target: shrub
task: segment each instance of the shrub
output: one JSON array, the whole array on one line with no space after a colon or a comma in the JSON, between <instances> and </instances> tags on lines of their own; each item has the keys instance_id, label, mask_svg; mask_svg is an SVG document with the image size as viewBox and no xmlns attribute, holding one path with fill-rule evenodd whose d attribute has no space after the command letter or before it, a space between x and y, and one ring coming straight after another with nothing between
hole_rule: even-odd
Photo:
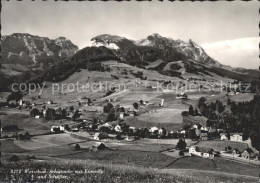
<instances>
[{"instance_id":1,"label":"shrub","mask_svg":"<svg viewBox=\"0 0 260 183\"><path fill-rule=\"evenodd\" d=\"M14 155L10 157L9 160L9 161L14 162L16 162L20 160L20 158L18 156Z\"/></svg>"},{"instance_id":2,"label":"shrub","mask_svg":"<svg viewBox=\"0 0 260 183\"><path fill-rule=\"evenodd\" d=\"M179 156L184 156L184 152L182 151L180 151L179 154Z\"/></svg>"},{"instance_id":3,"label":"shrub","mask_svg":"<svg viewBox=\"0 0 260 183\"><path fill-rule=\"evenodd\" d=\"M75 150L80 150L81 148L79 144L76 144L75 146Z\"/></svg>"}]
</instances>

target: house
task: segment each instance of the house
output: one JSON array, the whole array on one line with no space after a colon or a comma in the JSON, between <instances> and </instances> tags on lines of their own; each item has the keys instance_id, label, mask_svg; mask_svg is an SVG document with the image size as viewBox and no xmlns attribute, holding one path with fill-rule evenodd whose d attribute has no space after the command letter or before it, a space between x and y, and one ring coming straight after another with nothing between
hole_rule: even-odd
<instances>
[{"instance_id":1,"label":"house","mask_svg":"<svg viewBox=\"0 0 260 183\"><path fill-rule=\"evenodd\" d=\"M160 104L159 104L162 108L164 104L164 99L162 99Z\"/></svg>"},{"instance_id":2,"label":"house","mask_svg":"<svg viewBox=\"0 0 260 183\"><path fill-rule=\"evenodd\" d=\"M154 133L158 133L159 129L156 127L151 127L149 130L149 132Z\"/></svg>"},{"instance_id":3,"label":"house","mask_svg":"<svg viewBox=\"0 0 260 183\"><path fill-rule=\"evenodd\" d=\"M108 128L110 130L114 129L113 128L113 126L112 125L108 123L104 123L104 124L98 126L98 130L100 130L102 128Z\"/></svg>"},{"instance_id":4,"label":"house","mask_svg":"<svg viewBox=\"0 0 260 183\"><path fill-rule=\"evenodd\" d=\"M72 128L71 131L74 132L79 132L79 129L77 128Z\"/></svg>"},{"instance_id":5,"label":"house","mask_svg":"<svg viewBox=\"0 0 260 183\"><path fill-rule=\"evenodd\" d=\"M129 133L135 133L137 130L135 127L129 127Z\"/></svg>"},{"instance_id":6,"label":"house","mask_svg":"<svg viewBox=\"0 0 260 183\"><path fill-rule=\"evenodd\" d=\"M19 103L20 106L22 106L24 101L21 99L20 99L18 103Z\"/></svg>"},{"instance_id":7,"label":"house","mask_svg":"<svg viewBox=\"0 0 260 183\"><path fill-rule=\"evenodd\" d=\"M189 154L192 155L199 156L205 158L213 158L217 155L216 154L212 148L199 147L195 146L191 146L189 149Z\"/></svg>"},{"instance_id":8,"label":"house","mask_svg":"<svg viewBox=\"0 0 260 183\"><path fill-rule=\"evenodd\" d=\"M195 132L197 137L200 137L201 131L198 129L196 129Z\"/></svg>"},{"instance_id":9,"label":"house","mask_svg":"<svg viewBox=\"0 0 260 183\"><path fill-rule=\"evenodd\" d=\"M185 134L187 132L185 130L181 130L180 132L181 134Z\"/></svg>"},{"instance_id":10,"label":"house","mask_svg":"<svg viewBox=\"0 0 260 183\"><path fill-rule=\"evenodd\" d=\"M47 101L47 104L53 104L53 102L54 101L51 100Z\"/></svg>"},{"instance_id":11,"label":"house","mask_svg":"<svg viewBox=\"0 0 260 183\"><path fill-rule=\"evenodd\" d=\"M229 95L233 96L234 94L235 96L235 92L231 91L233 92L229 92Z\"/></svg>"},{"instance_id":12,"label":"house","mask_svg":"<svg viewBox=\"0 0 260 183\"><path fill-rule=\"evenodd\" d=\"M233 133L235 134L230 134L230 141L236 141L240 142L243 141L242 134L240 133Z\"/></svg>"},{"instance_id":13,"label":"house","mask_svg":"<svg viewBox=\"0 0 260 183\"><path fill-rule=\"evenodd\" d=\"M198 129L198 125L196 124L194 124L192 128L197 129Z\"/></svg>"},{"instance_id":14,"label":"house","mask_svg":"<svg viewBox=\"0 0 260 183\"><path fill-rule=\"evenodd\" d=\"M179 94L177 94L176 97L176 99L187 99L187 94L183 93Z\"/></svg>"},{"instance_id":15,"label":"house","mask_svg":"<svg viewBox=\"0 0 260 183\"><path fill-rule=\"evenodd\" d=\"M36 115L35 118L36 119L40 119L42 117L40 115Z\"/></svg>"},{"instance_id":16,"label":"house","mask_svg":"<svg viewBox=\"0 0 260 183\"><path fill-rule=\"evenodd\" d=\"M210 157L210 154L208 153L203 153L203 157L208 158Z\"/></svg>"},{"instance_id":17,"label":"house","mask_svg":"<svg viewBox=\"0 0 260 183\"><path fill-rule=\"evenodd\" d=\"M196 152L196 150L195 146L191 146L189 149L189 153L191 154Z\"/></svg>"},{"instance_id":18,"label":"house","mask_svg":"<svg viewBox=\"0 0 260 183\"><path fill-rule=\"evenodd\" d=\"M203 132L208 132L210 130L206 127L202 127L200 128L201 132L205 131Z\"/></svg>"},{"instance_id":19,"label":"house","mask_svg":"<svg viewBox=\"0 0 260 183\"><path fill-rule=\"evenodd\" d=\"M109 137L107 133L102 133L104 132L100 133L95 133L94 136L94 140L101 140Z\"/></svg>"},{"instance_id":20,"label":"house","mask_svg":"<svg viewBox=\"0 0 260 183\"><path fill-rule=\"evenodd\" d=\"M128 111L129 116L132 117L136 116L136 112L134 111Z\"/></svg>"},{"instance_id":21,"label":"house","mask_svg":"<svg viewBox=\"0 0 260 183\"><path fill-rule=\"evenodd\" d=\"M158 132L159 132L159 135L166 135L167 132L166 131L164 128L160 128Z\"/></svg>"},{"instance_id":22,"label":"house","mask_svg":"<svg viewBox=\"0 0 260 183\"><path fill-rule=\"evenodd\" d=\"M125 113L124 112L120 112L119 117L120 119L124 119L124 115Z\"/></svg>"},{"instance_id":23,"label":"house","mask_svg":"<svg viewBox=\"0 0 260 183\"><path fill-rule=\"evenodd\" d=\"M244 150L241 154L242 157L246 159L252 159L256 157L256 155L252 149L250 148L248 148Z\"/></svg>"},{"instance_id":24,"label":"house","mask_svg":"<svg viewBox=\"0 0 260 183\"><path fill-rule=\"evenodd\" d=\"M122 132L121 126L117 124L114 129L116 132Z\"/></svg>"},{"instance_id":25,"label":"house","mask_svg":"<svg viewBox=\"0 0 260 183\"><path fill-rule=\"evenodd\" d=\"M200 135L200 139L204 141L204 140L208 140L208 133L201 133Z\"/></svg>"},{"instance_id":26,"label":"house","mask_svg":"<svg viewBox=\"0 0 260 183\"><path fill-rule=\"evenodd\" d=\"M66 131L64 130L66 129L62 126L52 126L51 128L51 132L57 133L62 132Z\"/></svg>"},{"instance_id":27,"label":"house","mask_svg":"<svg viewBox=\"0 0 260 183\"><path fill-rule=\"evenodd\" d=\"M220 139L223 140L228 140L227 133L220 133Z\"/></svg>"}]
</instances>

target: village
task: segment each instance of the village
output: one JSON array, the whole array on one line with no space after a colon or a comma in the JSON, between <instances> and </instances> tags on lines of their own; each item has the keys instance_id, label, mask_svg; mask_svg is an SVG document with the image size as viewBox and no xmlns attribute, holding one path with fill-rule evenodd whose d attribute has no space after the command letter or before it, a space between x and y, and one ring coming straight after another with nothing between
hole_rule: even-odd
<instances>
[{"instance_id":1,"label":"village","mask_svg":"<svg viewBox=\"0 0 260 183\"><path fill-rule=\"evenodd\" d=\"M150 115L158 113L165 105L165 98L157 98L156 102L146 101L141 99L126 107L120 106L120 103L112 104L118 101L117 97L113 98L107 97L104 107L96 106L96 100L91 100L90 98L83 96L81 101L70 101L73 105L64 108L55 106L55 101L49 100L40 104L36 104L36 102L26 101L21 99L18 101L9 101L8 105L2 107L8 111L14 109L20 111L29 111L30 117L36 120L48 120L55 121L55 125L51 125L48 131L41 135L49 135L66 133L78 137L88 139L94 142L89 149L92 151L103 150L109 147L114 142L125 145L124 142L142 143L143 139L160 139L160 143L164 144L163 140L175 140L176 145L163 151L168 151L167 155L177 157L194 156L211 159L215 157L219 157L228 160L257 165L260 165L259 157L259 153L256 149L252 147L250 139L243 136L243 133L235 132L230 133L223 129L211 125L209 120L203 124L197 122L184 125L177 130L170 130L160 126L143 127L139 127L125 123L125 120L133 119L140 115ZM20 129L19 125L6 125L1 128L2 134L1 138L8 140L30 140L34 136L28 131ZM189 111L183 111L181 116L201 116L201 112L199 112L197 108L193 109L192 105L189 105ZM185 93L176 94L175 101L183 103L190 97ZM75 150L81 150L80 143L75 143ZM37 101L38 97L33 101ZM185 141L189 141L188 145Z\"/></svg>"}]
</instances>

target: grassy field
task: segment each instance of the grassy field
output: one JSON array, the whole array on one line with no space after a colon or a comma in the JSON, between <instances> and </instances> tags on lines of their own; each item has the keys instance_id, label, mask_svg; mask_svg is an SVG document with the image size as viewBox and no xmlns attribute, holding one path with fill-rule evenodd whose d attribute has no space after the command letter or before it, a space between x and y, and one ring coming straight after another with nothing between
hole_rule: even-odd
<instances>
[{"instance_id":1,"label":"grassy field","mask_svg":"<svg viewBox=\"0 0 260 183\"><path fill-rule=\"evenodd\" d=\"M133 117L129 118L126 118L124 122L129 125L132 126L139 128L143 128L148 127L146 128L153 127L163 128L163 127L168 130L173 130L175 131L181 129L183 125L182 123L161 123L159 119L156 122L144 121L139 120L137 117Z\"/></svg>"},{"instance_id":2,"label":"grassy field","mask_svg":"<svg viewBox=\"0 0 260 183\"><path fill-rule=\"evenodd\" d=\"M44 162L34 161L24 161L16 163L11 163L3 162L1 168L1 176L0 178L1 182L8 182L16 180L22 180L28 182L58 182L108 182L140 182L144 183L157 182L181 183L190 182L198 182L202 183L215 182L257 182L257 177L253 176L248 176L233 174L213 172L214 171L202 171L187 169L160 169L146 168L125 164L115 164L92 161L93 160L55 160ZM11 170L19 170L21 173L11 173ZM64 172L59 173L56 171L62 171ZM31 172L25 173L26 170ZM56 172L50 172L55 170Z\"/></svg>"},{"instance_id":3,"label":"grassy field","mask_svg":"<svg viewBox=\"0 0 260 183\"><path fill-rule=\"evenodd\" d=\"M74 124L76 123L66 119L60 120L45 120L44 118L36 119L30 116L29 114L30 110L22 110L7 108L2 108L0 112L1 125L3 127L7 125L17 125L19 129L21 129L29 132L30 135L35 135L44 134L50 132L51 126L55 125ZM12 136L14 132L3 132L2 131L1 136L8 135L8 136Z\"/></svg>"},{"instance_id":4,"label":"grassy field","mask_svg":"<svg viewBox=\"0 0 260 183\"><path fill-rule=\"evenodd\" d=\"M207 118L203 116L194 116L188 115L190 116L183 116L183 122L184 124L188 124L193 125L198 123L202 125L202 126L206 126L206 124Z\"/></svg>"},{"instance_id":5,"label":"grassy field","mask_svg":"<svg viewBox=\"0 0 260 183\"><path fill-rule=\"evenodd\" d=\"M155 123L182 123L182 117L181 112L185 109L175 108L160 108L162 109L155 110L150 112L144 113L139 116L138 117L139 120L143 121L147 121ZM161 120L158 120L159 119Z\"/></svg>"},{"instance_id":6,"label":"grassy field","mask_svg":"<svg viewBox=\"0 0 260 183\"><path fill-rule=\"evenodd\" d=\"M222 172L240 175L245 175L249 176L258 177L259 172L257 167L249 165L244 164L242 165L239 163L231 161L229 161L219 158L214 158L214 160L199 157L193 156L192 157L188 157L182 158L178 160L173 164L167 167L167 168L180 169L187 169L187 168L191 169L200 170L213 171Z\"/></svg>"},{"instance_id":7,"label":"grassy field","mask_svg":"<svg viewBox=\"0 0 260 183\"><path fill-rule=\"evenodd\" d=\"M232 148L236 148L240 150L241 151L245 150L244 149L248 148L248 144L246 143L241 142L225 141L200 141L200 142L196 144L196 146L201 147L210 148L208 147L212 148L216 151L225 151L225 147L231 146Z\"/></svg>"}]
</instances>

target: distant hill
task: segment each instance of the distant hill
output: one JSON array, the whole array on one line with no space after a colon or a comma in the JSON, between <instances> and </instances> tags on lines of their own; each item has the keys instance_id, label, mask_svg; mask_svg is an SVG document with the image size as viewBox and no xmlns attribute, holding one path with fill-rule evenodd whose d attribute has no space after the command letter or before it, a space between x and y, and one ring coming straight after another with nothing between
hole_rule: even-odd
<instances>
[{"instance_id":1,"label":"distant hill","mask_svg":"<svg viewBox=\"0 0 260 183\"><path fill-rule=\"evenodd\" d=\"M63 37L52 40L48 38L16 33L9 36L3 36L1 40L2 46L2 56L1 63L4 64L0 68L0 81L2 84L1 88L7 90L10 83L17 81L35 81L39 82L44 80L51 81L61 81L80 69L86 69L100 71L109 71L108 68L104 68L100 62L114 60L144 69L156 71L163 75L185 79L189 77L201 77L199 78L209 77L213 79L220 78L226 78L243 81L252 81L258 79L260 72L256 70L251 70L240 68L233 68L229 66L223 65L209 56L198 44L191 40L187 42L164 37L157 34L153 34L141 40L131 40L120 36L105 34L91 38L92 46L84 48L80 50L69 40ZM19 64L25 66L27 69L22 68ZM12 63L12 67L6 65Z\"/></svg>"},{"instance_id":2,"label":"distant hill","mask_svg":"<svg viewBox=\"0 0 260 183\"><path fill-rule=\"evenodd\" d=\"M114 51L123 61L132 63L133 61L137 65L142 65L146 62L152 62L158 59L161 59L167 62L177 61L184 59L191 59L198 62L212 66L221 66L221 64L207 55L203 48L197 45L194 41L190 40L186 42L179 40L174 40L170 38L163 37L158 34L153 34L144 39L139 40L135 41L127 39L122 37L105 34L101 35L95 37L91 39L94 46L98 46L102 45L114 50Z\"/></svg>"},{"instance_id":3,"label":"distant hill","mask_svg":"<svg viewBox=\"0 0 260 183\"><path fill-rule=\"evenodd\" d=\"M220 76L229 78L237 80L244 80L248 81L257 80L260 74L258 70L247 69L241 68L233 68L229 66L220 63L209 56L204 50L204 49L197 44L191 39L187 42L180 40L174 40L171 38L167 38L162 36L158 34L154 34L150 35L146 38L136 41L128 39L123 37L112 35L105 34L94 37L91 39L93 46L104 46L112 50L121 60L123 62L141 67L149 66L152 61L156 63L159 59L161 64L154 68L150 67L150 69L154 69L166 75L175 76L180 75L175 73L181 71L183 75L184 72L191 73L197 75L202 75L204 74L209 75L216 74ZM175 67L171 67L165 70L165 66L169 63L173 63L176 62ZM176 63L181 61L183 63L181 67Z\"/></svg>"},{"instance_id":4,"label":"distant hill","mask_svg":"<svg viewBox=\"0 0 260 183\"><path fill-rule=\"evenodd\" d=\"M54 62L63 58L65 58L74 54L78 51L78 47L69 40L64 37L60 37L53 40L46 37L41 37L28 34L14 33L14 34L3 36L1 39L2 50L1 51L1 63L8 64L32 65L43 63L46 64Z\"/></svg>"}]
</instances>

